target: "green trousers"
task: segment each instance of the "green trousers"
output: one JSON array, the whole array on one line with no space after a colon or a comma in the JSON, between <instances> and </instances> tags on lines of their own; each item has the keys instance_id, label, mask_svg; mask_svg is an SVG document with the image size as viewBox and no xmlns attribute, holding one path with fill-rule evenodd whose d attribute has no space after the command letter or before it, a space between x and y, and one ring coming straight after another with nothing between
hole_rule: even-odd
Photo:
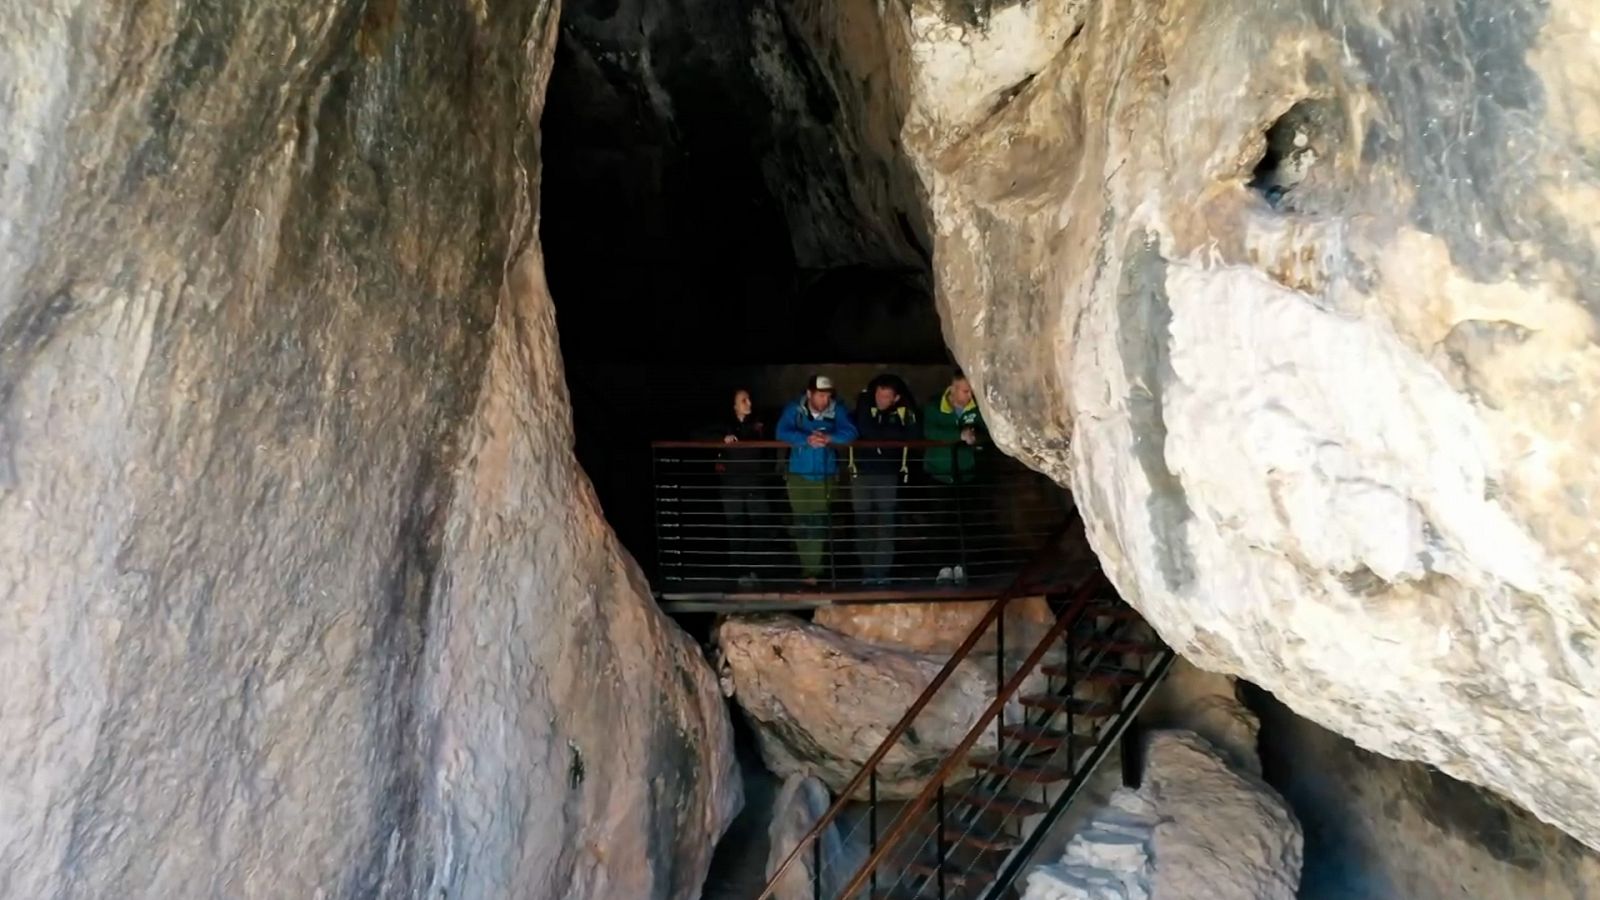
<instances>
[{"instance_id":1,"label":"green trousers","mask_svg":"<svg viewBox=\"0 0 1600 900\"><path fill-rule=\"evenodd\" d=\"M787 491L793 514L793 532L803 578L822 578L824 545L827 535L828 515L833 483L832 479L812 480L790 473L787 478Z\"/></svg>"}]
</instances>

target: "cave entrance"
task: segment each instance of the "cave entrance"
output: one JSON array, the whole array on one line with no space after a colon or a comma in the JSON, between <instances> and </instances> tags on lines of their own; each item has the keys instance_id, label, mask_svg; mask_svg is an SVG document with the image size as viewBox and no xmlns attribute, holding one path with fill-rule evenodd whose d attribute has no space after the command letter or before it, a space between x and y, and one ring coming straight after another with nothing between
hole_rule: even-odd
<instances>
[{"instance_id":1,"label":"cave entrance","mask_svg":"<svg viewBox=\"0 0 1600 900\"><path fill-rule=\"evenodd\" d=\"M719 2L660 5L580 0L565 4L542 124L541 234L572 402L578 455L619 538L648 570L654 558L650 441L689 436L695 427L726 416L735 385L750 386L758 412L770 417L801 392L810 371L826 371L840 382L842 401L877 370L895 370L920 383L947 379L949 362L933 303L924 211L907 162L858 155L864 124L847 120L827 69L777 3Z\"/></svg>"}]
</instances>

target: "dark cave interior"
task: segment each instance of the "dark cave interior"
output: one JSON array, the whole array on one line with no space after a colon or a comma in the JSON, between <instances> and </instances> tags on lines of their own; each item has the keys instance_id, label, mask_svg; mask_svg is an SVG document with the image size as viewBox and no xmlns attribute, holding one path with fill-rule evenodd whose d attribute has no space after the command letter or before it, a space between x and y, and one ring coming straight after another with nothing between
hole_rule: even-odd
<instances>
[{"instance_id":1,"label":"dark cave interior","mask_svg":"<svg viewBox=\"0 0 1600 900\"><path fill-rule=\"evenodd\" d=\"M798 393L809 370L845 366L941 366L949 363L934 304L921 199L884 183L905 173L858 164L832 83L774 3L751 10L726 0L678 0L657 4L581 0L565 5L542 125L541 234L572 400L578 454L620 538L645 563L649 555L650 440L684 438L693 427L723 416L735 385L754 387L758 410L771 412ZM751 43L764 38L783 49L780 75L755 71ZM774 76L804 87L802 108L784 105L787 92ZM896 202L863 203L862 192Z\"/></svg>"}]
</instances>

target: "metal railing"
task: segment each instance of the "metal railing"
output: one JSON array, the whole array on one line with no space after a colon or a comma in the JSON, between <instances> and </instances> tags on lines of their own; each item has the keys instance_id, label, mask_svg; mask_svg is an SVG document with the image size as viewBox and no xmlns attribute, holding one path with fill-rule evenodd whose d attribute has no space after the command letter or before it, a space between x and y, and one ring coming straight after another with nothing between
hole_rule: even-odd
<instances>
[{"instance_id":1,"label":"metal railing","mask_svg":"<svg viewBox=\"0 0 1600 900\"><path fill-rule=\"evenodd\" d=\"M759 900L773 896L791 869L800 866L814 900L853 898L1000 898L1015 881L1050 828L1078 794L1171 665L1172 654L1097 572L1068 594L1051 594L1052 622L1018 634L1017 623L1008 626L1008 608L1020 598L1064 584L1047 548L992 606L824 814L776 868ZM879 795L879 767L961 666L994 666L992 700L907 803L886 804ZM841 845L865 848L866 862L840 871L821 855L824 833L835 828Z\"/></svg>"},{"instance_id":2,"label":"metal railing","mask_svg":"<svg viewBox=\"0 0 1600 900\"><path fill-rule=\"evenodd\" d=\"M729 592L817 588L833 590L887 590L935 587L991 589L1002 588L1067 516L1070 505L1064 490L989 446L927 442L860 442L832 449L833 459L819 465L813 457L791 472L789 445L778 442L661 441L653 444L656 557L656 580L666 592Z\"/></svg>"}]
</instances>

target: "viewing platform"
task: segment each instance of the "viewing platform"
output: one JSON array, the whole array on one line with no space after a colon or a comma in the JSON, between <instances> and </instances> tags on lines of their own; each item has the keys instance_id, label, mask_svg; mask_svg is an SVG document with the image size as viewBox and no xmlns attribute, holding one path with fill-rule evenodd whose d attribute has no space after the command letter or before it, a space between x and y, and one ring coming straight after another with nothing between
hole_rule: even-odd
<instances>
[{"instance_id":1,"label":"viewing platform","mask_svg":"<svg viewBox=\"0 0 1600 900\"><path fill-rule=\"evenodd\" d=\"M654 584L662 607L673 612L805 610L833 605L926 601L975 601L993 599L1070 516L1071 500L1067 491L988 445L923 441L860 441L836 448L837 471L829 478L788 472L789 444L773 441L657 441L652 444L655 543Z\"/></svg>"}]
</instances>

